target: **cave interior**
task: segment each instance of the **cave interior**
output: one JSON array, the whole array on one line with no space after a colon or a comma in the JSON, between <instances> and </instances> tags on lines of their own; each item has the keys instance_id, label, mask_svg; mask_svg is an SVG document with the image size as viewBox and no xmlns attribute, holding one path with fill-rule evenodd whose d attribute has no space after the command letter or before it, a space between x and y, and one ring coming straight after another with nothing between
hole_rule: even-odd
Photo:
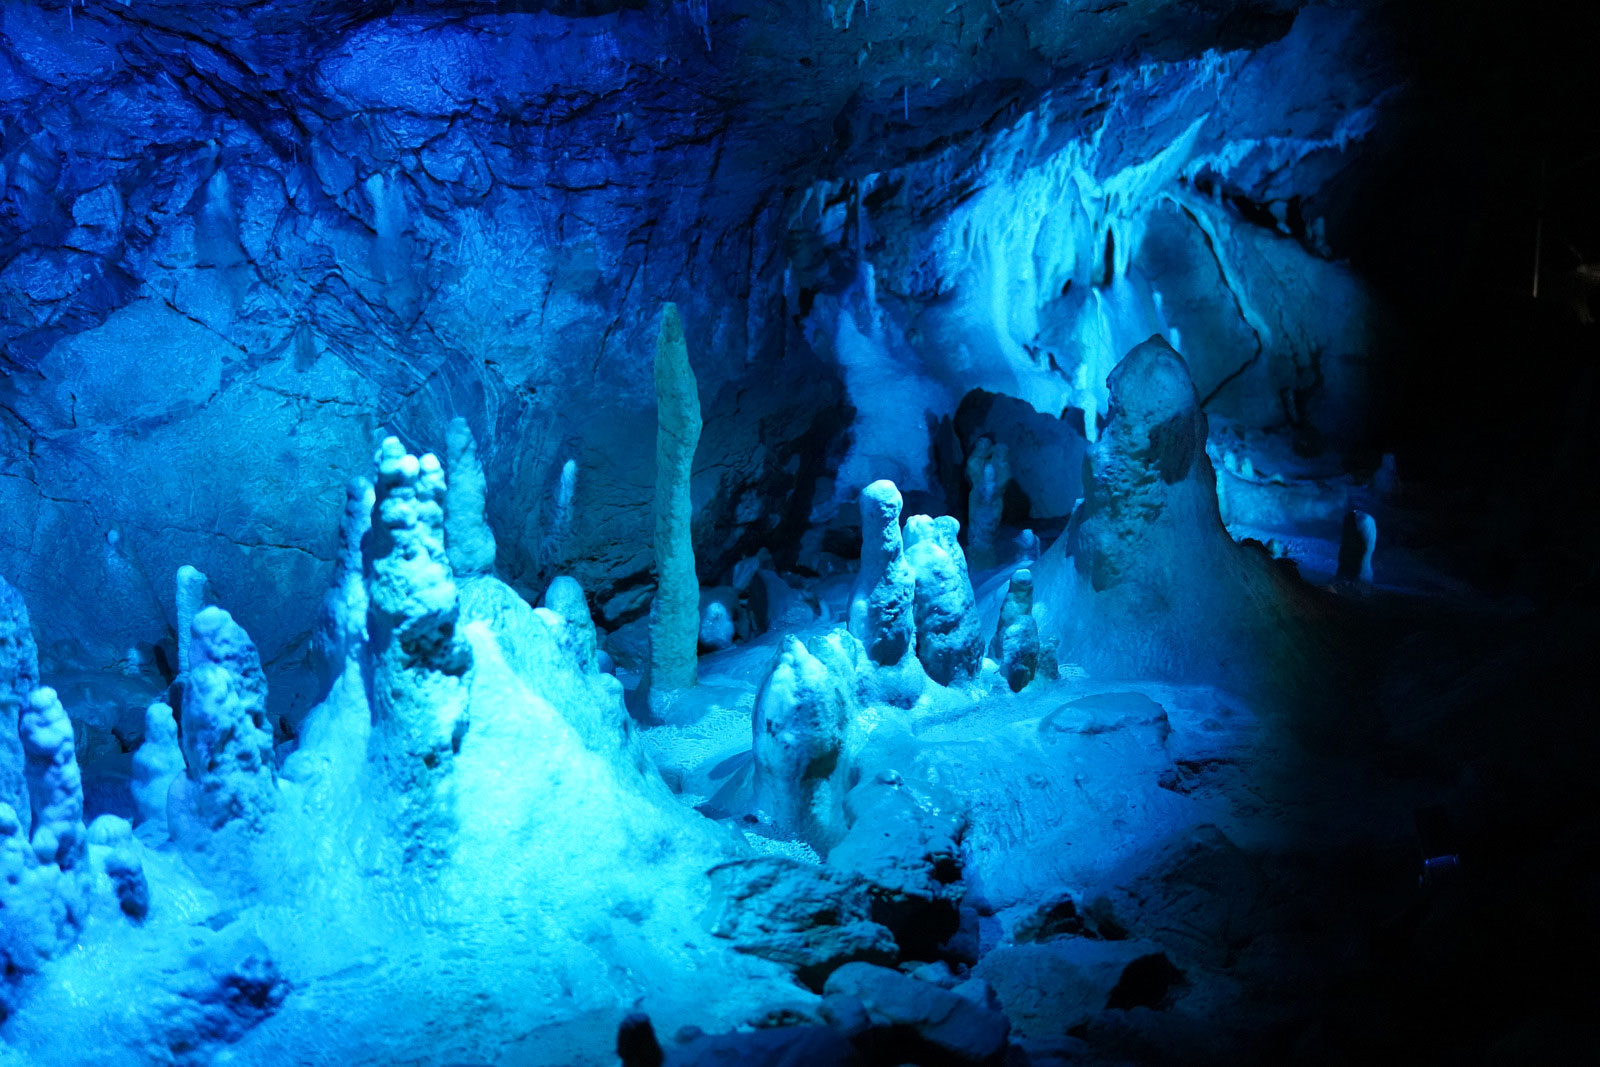
<instances>
[{"instance_id":1,"label":"cave interior","mask_svg":"<svg viewBox=\"0 0 1600 1067\"><path fill-rule=\"evenodd\" d=\"M1592 1062L1600 1043L1600 807L1595 798L1600 306L1600 8L1343 0L7 0L0 27L0 1065L559 1067Z\"/></svg>"}]
</instances>

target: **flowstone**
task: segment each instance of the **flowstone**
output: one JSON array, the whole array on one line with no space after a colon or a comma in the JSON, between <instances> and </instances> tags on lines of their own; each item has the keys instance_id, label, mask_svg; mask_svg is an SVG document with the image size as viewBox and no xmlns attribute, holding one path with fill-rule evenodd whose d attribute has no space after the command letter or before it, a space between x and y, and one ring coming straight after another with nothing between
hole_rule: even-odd
<instances>
[{"instance_id":1,"label":"flowstone","mask_svg":"<svg viewBox=\"0 0 1600 1067\"><path fill-rule=\"evenodd\" d=\"M1132 349L1107 377L1112 413L1089 457L1084 500L1067 531L1032 569L1041 634L1046 643L1059 641L1062 660L1076 663L1091 675L1210 681L1253 693L1303 687L1325 669L1309 623L1320 610L1316 595L1264 551L1234 542L1221 521L1214 473L1205 451L1207 421L1185 360L1157 335Z\"/></svg>"}]
</instances>

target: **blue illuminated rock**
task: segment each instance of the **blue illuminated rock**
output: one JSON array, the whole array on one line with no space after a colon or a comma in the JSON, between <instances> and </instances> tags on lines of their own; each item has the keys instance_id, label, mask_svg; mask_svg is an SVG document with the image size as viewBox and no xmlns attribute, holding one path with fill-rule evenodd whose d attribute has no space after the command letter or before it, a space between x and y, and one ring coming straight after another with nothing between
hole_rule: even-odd
<instances>
[{"instance_id":1,"label":"blue illuminated rock","mask_svg":"<svg viewBox=\"0 0 1600 1067\"><path fill-rule=\"evenodd\" d=\"M967 553L972 564L982 570L997 564L996 547L1004 502L1004 493L1011 476L1007 446L997 443L988 435L975 440L966 462L966 477L970 487L967 504Z\"/></svg>"},{"instance_id":2,"label":"blue illuminated rock","mask_svg":"<svg viewBox=\"0 0 1600 1067\"><path fill-rule=\"evenodd\" d=\"M925 1057L956 1064L999 1064L1007 1046L1011 1026L1005 1015L954 992L870 963L851 963L832 973L824 989L830 997L853 997L861 1003L871 1024L892 1032L884 1036L884 1043L900 1060L923 1061Z\"/></svg>"},{"instance_id":3,"label":"blue illuminated rock","mask_svg":"<svg viewBox=\"0 0 1600 1067\"><path fill-rule=\"evenodd\" d=\"M230 827L253 835L263 832L278 803L272 729L266 718L267 685L253 641L223 608L212 606L196 615L192 626L191 664L183 691L182 745L188 777L178 780L168 794L174 833L192 848L203 848L208 834Z\"/></svg>"},{"instance_id":4,"label":"blue illuminated rock","mask_svg":"<svg viewBox=\"0 0 1600 1067\"><path fill-rule=\"evenodd\" d=\"M446 431L446 458L445 541L452 571L458 579L492 571L495 559L495 539L485 515L486 487L483 465L478 458L476 441L465 419L457 417L450 422Z\"/></svg>"},{"instance_id":5,"label":"blue illuminated rock","mask_svg":"<svg viewBox=\"0 0 1600 1067\"><path fill-rule=\"evenodd\" d=\"M450 768L470 723L468 696L472 663L471 649L455 632L460 608L444 544L445 477L434 454L417 458L390 436L378 451L374 510L366 575L369 597L369 643L374 659L370 682L375 755L401 800L401 830L408 856L430 864L446 849L457 818L451 792Z\"/></svg>"},{"instance_id":6,"label":"blue illuminated rock","mask_svg":"<svg viewBox=\"0 0 1600 1067\"><path fill-rule=\"evenodd\" d=\"M18 591L0 577L0 801L25 818L28 811L28 794L23 770L24 756L17 729L19 715L24 704L39 684L37 653L26 605Z\"/></svg>"},{"instance_id":7,"label":"blue illuminated rock","mask_svg":"<svg viewBox=\"0 0 1600 1067\"><path fill-rule=\"evenodd\" d=\"M52 865L67 873L82 865L87 854L81 774L75 755L72 723L53 689L45 687L33 691L19 720L19 731L26 760L25 771L32 812L31 843L41 865Z\"/></svg>"},{"instance_id":8,"label":"blue illuminated rock","mask_svg":"<svg viewBox=\"0 0 1600 1067\"><path fill-rule=\"evenodd\" d=\"M858 711L853 661L855 653L854 638L837 631L812 640L810 647L793 636L786 639L756 697L752 719L755 804L784 832L797 836L824 852L844 835L846 827L844 805L853 770L848 750L853 720Z\"/></svg>"},{"instance_id":9,"label":"blue illuminated rock","mask_svg":"<svg viewBox=\"0 0 1600 1067\"><path fill-rule=\"evenodd\" d=\"M168 796L173 782L184 774L186 765L172 708L164 702L152 702L146 712L143 739L133 758L130 784L140 824L152 823L155 834L163 837L167 834Z\"/></svg>"},{"instance_id":10,"label":"blue illuminated rock","mask_svg":"<svg viewBox=\"0 0 1600 1067\"><path fill-rule=\"evenodd\" d=\"M1009 581L997 628L989 647L989 655L997 662L1009 688L1014 692L1021 692L1033 679L1040 668L1041 648L1038 625L1033 613L1033 579L1030 571L1025 567L1013 573Z\"/></svg>"},{"instance_id":11,"label":"blue illuminated rock","mask_svg":"<svg viewBox=\"0 0 1600 1067\"><path fill-rule=\"evenodd\" d=\"M1084 500L1067 531L1032 569L1042 638L1060 641L1060 656L1096 675L1214 681L1254 692L1284 692L1313 682L1322 650L1309 632L1320 609L1316 595L1263 551L1235 543L1222 525L1213 470L1205 451L1207 420L1183 357L1158 336L1129 351L1108 379L1113 415L1091 453Z\"/></svg>"},{"instance_id":12,"label":"blue illuminated rock","mask_svg":"<svg viewBox=\"0 0 1600 1067\"><path fill-rule=\"evenodd\" d=\"M959 524L947 515L934 519L920 514L907 520L904 534L906 563L914 577L914 618L916 655L930 679L944 686L969 681L979 672L983 651L981 624L963 550L958 540Z\"/></svg>"},{"instance_id":13,"label":"blue illuminated rock","mask_svg":"<svg viewBox=\"0 0 1600 1067\"><path fill-rule=\"evenodd\" d=\"M1350 509L1343 518L1336 579L1341 582L1370 584L1373 580L1372 559L1377 540L1377 521L1369 514L1358 509Z\"/></svg>"},{"instance_id":14,"label":"blue illuminated rock","mask_svg":"<svg viewBox=\"0 0 1600 1067\"><path fill-rule=\"evenodd\" d=\"M739 951L778 962L794 970L800 981L819 990L832 972L852 962L892 963L899 955L892 932L872 920L872 901L865 878L783 857L766 857L721 864L709 872L714 894L711 932L732 942Z\"/></svg>"},{"instance_id":15,"label":"blue illuminated rock","mask_svg":"<svg viewBox=\"0 0 1600 1067\"><path fill-rule=\"evenodd\" d=\"M692 467L702 430L701 404L677 306L669 302L664 308L654 364L657 410L654 552L656 567L656 591L650 607L650 666L647 683L654 692L692 687L696 678L700 597L691 527L693 509L690 494Z\"/></svg>"},{"instance_id":16,"label":"blue illuminated rock","mask_svg":"<svg viewBox=\"0 0 1600 1067\"><path fill-rule=\"evenodd\" d=\"M860 498L862 530L861 566L849 604L849 632L864 644L868 656L875 665L890 667L898 665L914 647L915 625L915 575L905 558L900 522L902 498L894 483L882 479L863 488Z\"/></svg>"}]
</instances>

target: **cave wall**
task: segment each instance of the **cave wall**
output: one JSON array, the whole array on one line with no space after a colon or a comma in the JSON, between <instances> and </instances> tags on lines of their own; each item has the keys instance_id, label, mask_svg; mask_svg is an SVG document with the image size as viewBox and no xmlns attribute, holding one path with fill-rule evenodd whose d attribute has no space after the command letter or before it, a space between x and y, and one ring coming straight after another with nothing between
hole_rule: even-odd
<instances>
[{"instance_id":1,"label":"cave wall","mask_svg":"<svg viewBox=\"0 0 1600 1067\"><path fill-rule=\"evenodd\" d=\"M917 488L929 415L949 414L974 385L1054 408L1094 394L1088 362L1046 349L1072 334L1066 305L1015 290L1082 278L1073 301L1090 298L1096 240L1157 186L1208 167L1260 203L1317 190L1388 85L1348 21L1297 24L1292 0L1104 5L956 2L932 20L921 3L413 3L357 7L300 0L205 5L159 0L126 4L15 3L0 10L0 369L0 568L31 602L48 674L158 684L172 637L171 575L182 562L198 566L260 644L278 712L293 718L310 700L305 647L318 592L329 578L344 481L367 467L375 439L391 431L416 450L438 449L451 416L469 420L487 469L502 572L528 595L563 570L579 577L606 625L640 617L651 593L649 518L654 433L649 354L662 301L681 307L707 419L694 481L696 547L704 581L817 516L812 483L841 455L844 475L824 483L825 506L884 473ZM1056 229L1015 225L1048 205L1060 178L1091 175L1089 222L1054 210ZM1242 101L1301 85L1286 133ZM1037 338L1007 319L973 328L980 295L1041 323ZM127 703L115 688L74 701L107 728Z\"/></svg>"},{"instance_id":2,"label":"cave wall","mask_svg":"<svg viewBox=\"0 0 1600 1067\"><path fill-rule=\"evenodd\" d=\"M1405 82L1394 55L1383 46L1383 20L1370 10L1312 6L1274 42L1165 60L1114 61L992 116L983 133L886 170L833 176L804 191L790 210L793 297L806 313L807 337L842 364L847 391L858 410L857 439L839 480L845 498L877 469L892 470L901 485L922 488L929 480L925 422L902 413L901 396L942 417L974 387L1015 397L1052 416L1072 410L1091 437L1106 415L1105 373L1134 345L1159 332L1188 357L1208 411L1344 449L1369 443L1374 431L1369 407L1391 344L1380 299L1341 258L1353 226L1346 180L1365 140L1404 100ZM889 378L903 383L893 399L880 386Z\"/></svg>"}]
</instances>

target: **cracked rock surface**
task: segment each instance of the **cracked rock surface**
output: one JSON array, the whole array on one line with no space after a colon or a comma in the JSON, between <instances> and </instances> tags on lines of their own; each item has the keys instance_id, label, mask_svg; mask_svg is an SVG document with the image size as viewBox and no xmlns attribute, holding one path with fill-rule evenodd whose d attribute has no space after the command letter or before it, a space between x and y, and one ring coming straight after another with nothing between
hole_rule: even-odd
<instances>
[{"instance_id":1,"label":"cracked rock surface","mask_svg":"<svg viewBox=\"0 0 1600 1067\"><path fill-rule=\"evenodd\" d=\"M1291 31L1294 0L1119 5L957 1L934 19L914 0L816 5L790 2L447 4L424 0L390 11L290 0L205 5L146 0L131 4L11 3L0 16L0 219L0 568L31 601L48 671L134 674L159 683L172 667L171 574L185 562L201 569L259 642L277 717L296 721L311 701L308 604L331 575L343 486L384 431L418 452L442 449L449 420L463 417L480 444L501 571L527 594L563 572L581 581L606 628L643 616L653 587L650 545L652 314L664 299L681 306L706 418L693 478L695 544L703 580L806 523L821 462L862 403L814 314L849 277L830 228L843 194L895 161L911 161L897 193L874 200L886 279L912 267L895 252L986 181L976 165L1032 109L1090 114L1059 128L1088 129L1110 94L1132 92L1125 56L1158 40L1155 95L1189 84L1188 102L1210 96L1215 54L1242 55ZM1224 137L1229 186L1269 203L1338 168L1337 152L1318 154L1384 87L1365 67L1324 98L1303 100L1288 139ZM1155 122L1146 141L1107 119L1106 165L1147 156L1170 130ZM1272 55L1227 73L1238 82L1290 77ZM924 273L888 288L910 296L938 283ZM822 218L798 224L818 189L830 190Z\"/></svg>"}]
</instances>

